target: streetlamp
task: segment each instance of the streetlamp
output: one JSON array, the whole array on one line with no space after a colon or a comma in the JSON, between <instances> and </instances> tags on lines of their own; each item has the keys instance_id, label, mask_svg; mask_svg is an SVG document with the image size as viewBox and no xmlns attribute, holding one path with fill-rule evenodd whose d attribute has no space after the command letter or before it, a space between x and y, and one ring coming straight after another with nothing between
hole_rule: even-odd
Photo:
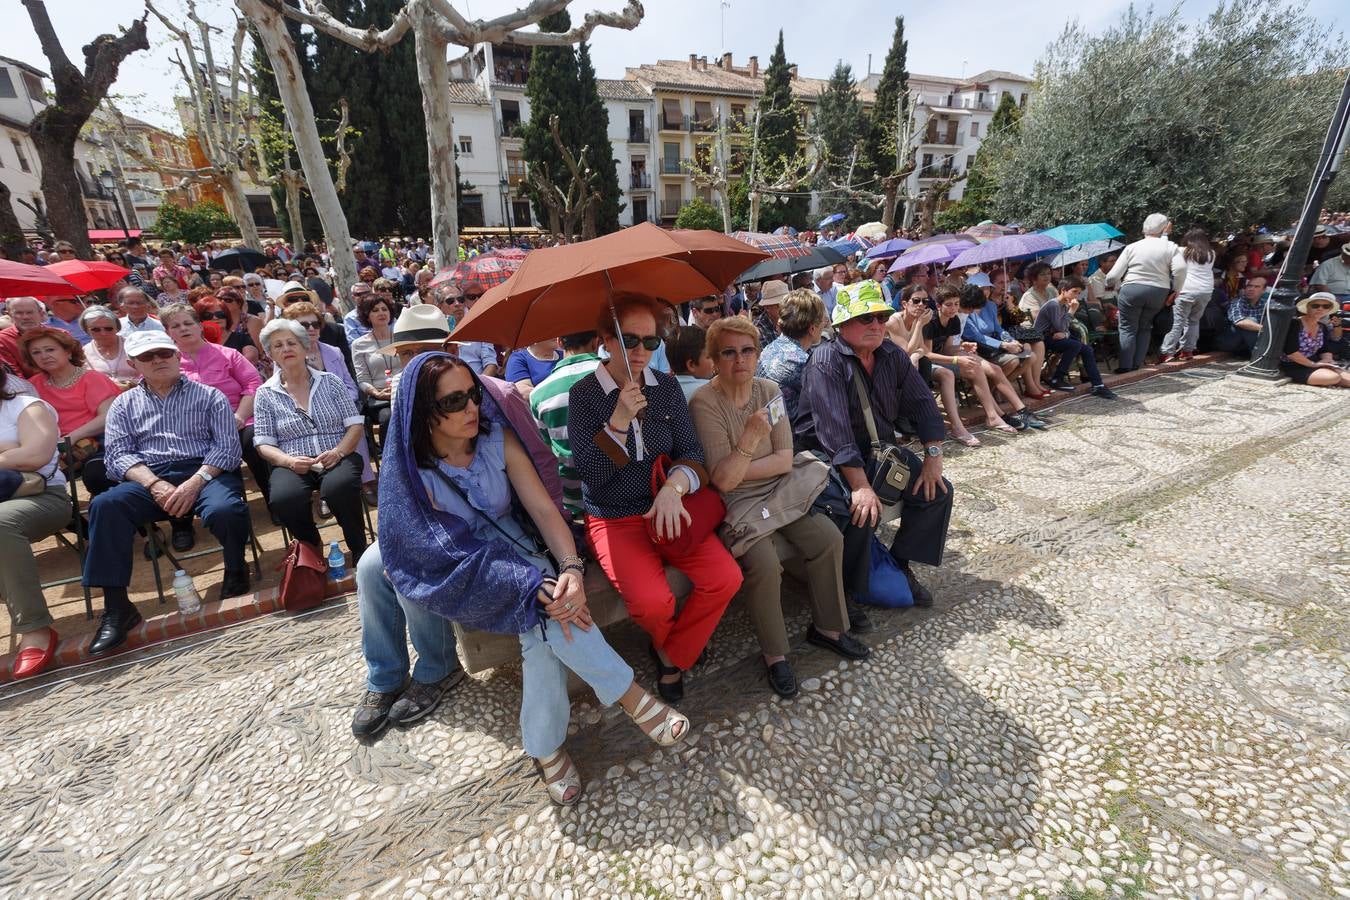
<instances>
[{"instance_id":1,"label":"streetlamp","mask_svg":"<svg viewBox=\"0 0 1350 900\"><path fill-rule=\"evenodd\" d=\"M112 197L114 207L117 213L119 223L123 232L124 240L129 240L129 232L121 203L116 191L116 179L112 172L106 169L100 173L99 181L104 190Z\"/></svg>"},{"instance_id":2,"label":"streetlamp","mask_svg":"<svg viewBox=\"0 0 1350 900\"><path fill-rule=\"evenodd\" d=\"M503 207L505 215L505 219L508 230L508 240L514 245L513 225L512 220L511 204L509 194L509 183L507 178L503 177L500 182Z\"/></svg>"}]
</instances>

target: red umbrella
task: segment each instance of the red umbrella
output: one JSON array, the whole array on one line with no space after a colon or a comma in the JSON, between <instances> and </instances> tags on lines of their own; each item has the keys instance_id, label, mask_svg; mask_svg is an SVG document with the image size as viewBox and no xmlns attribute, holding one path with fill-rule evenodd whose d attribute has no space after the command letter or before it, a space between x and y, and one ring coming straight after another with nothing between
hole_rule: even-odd
<instances>
[{"instance_id":1,"label":"red umbrella","mask_svg":"<svg viewBox=\"0 0 1350 900\"><path fill-rule=\"evenodd\" d=\"M46 270L59 276L73 285L83 294L107 288L131 273L130 269L112 263L101 261L90 261L75 259L47 265Z\"/></svg>"},{"instance_id":2,"label":"red umbrella","mask_svg":"<svg viewBox=\"0 0 1350 900\"><path fill-rule=\"evenodd\" d=\"M481 287L484 291L506 281L520 266L525 256L524 251L501 251L487 253L472 257L458 264L454 268L441 272L432 281L428 287L437 287L452 281L465 291L472 286Z\"/></svg>"},{"instance_id":3,"label":"red umbrella","mask_svg":"<svg viewBox=\"0 0 1350 900\"><path fill-rule=\"evenodd\" d=\"M592 240L531 251L510 280L486 292L451 335L457 341L487 341L512 348L569 333L592 329L614 295L627 292L656 297L672 304L721 292L733 279L751 265L769 258L769 254L722 234L703 230L665 230L651 223L644 223Z\"/></svg>"},{"instance_id":4,"label":"red umbrella","mask_svg":"<svg viewBox=\"0 0 1350 900\"><path fill-rule=\"evenodd\" d=\"M774 257L787 259L806 255L811 252L811 248L793 237L787 235L771 234L743 231L736 231L730 236L736 239L766 252Z\"/></svg>"},{"instance_id":5,"label":"red umbrella","mask_svg":"<svg viewBox=\"0 0 1350 900\"><path fill-rule=\"evenodd\" d=\"M71 296L81 292L72 283L49 271L50 267L44 267L29 265L8 260L0 260L0 297L39 296Z\"/></svg>"}]
</instances>

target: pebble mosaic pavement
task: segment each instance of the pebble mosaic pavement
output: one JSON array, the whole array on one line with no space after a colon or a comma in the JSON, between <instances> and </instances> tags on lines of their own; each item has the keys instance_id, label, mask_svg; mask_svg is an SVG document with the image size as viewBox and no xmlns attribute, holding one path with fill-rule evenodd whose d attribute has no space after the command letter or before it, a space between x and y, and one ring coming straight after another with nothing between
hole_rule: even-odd
<instances>
[{"instance_id":1,"label":"pebble mosaic pavement","mask_svg":"<svg viewBox=\"0 0 1350 900\"><path fill-rule=\"evenodd\" d=\"M769 693L743 612L732 608L705 666L689 677L690 740L672 751L653 748L622 715L578 698L569 746L589 781L578 809L552 808L518 742L518 669L501 669L466 682L430 721L363 746L351 738L348 722L363 682L354 603L293 619L268 619L147 653L123 666L0 691L0 895L29 897L442 896L601 897L1350 897L1350 672L1346 644L1350 503L1336 449L1350 447L1350 394L1226 378L1231 365L1163 376L1125 388L1116 403L1084 398L1058 408L1052 429L950 454L947 471L959 490L947 563L923 575L939 597L936 610L878 613L871 661L849 665L802 644L793 658L804 693L787 703ZM639 636L630 625L613 634L629 659L642 659ZM801 635L806 619L795 610L789 632Z\"/></svg>"}]
</instances>

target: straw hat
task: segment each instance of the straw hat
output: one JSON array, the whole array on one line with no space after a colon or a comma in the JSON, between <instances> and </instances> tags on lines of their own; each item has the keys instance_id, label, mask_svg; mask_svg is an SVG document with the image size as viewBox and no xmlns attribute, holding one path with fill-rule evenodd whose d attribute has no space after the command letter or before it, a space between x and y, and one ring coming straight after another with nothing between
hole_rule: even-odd
<instances>
[{"instance_id":1,"label":"straw hat","mask_svg":"<svg viewBox=\"0 0 1350 900\"><path fill-rule=\"evenodd\" d=\"M1308 314L1308 307L1315 301L1330 303L1333 312L1337 309L1339 305L1334 294L1324 291L1320 291L1314 293L1303 299L1297 302L1296 307L1301 316Z\"/></svg>"},{"instance_id":2,"label":"straw hat","mask_svg":"<svg viewBox=\"0 0 1350 900\"><path fill-rule=\"evenodd\" d=\"M319 307L323 305L316 292L310 290L304 285L295 281L287 281L275 298L284 305L289 302L297 302L305 300L314 304Z\"/></svg>"},{"instance_id":3,"label":"straw hat","mask_svg":"<svg viewBox=\"0 0 1350 900\"><path fill-rule=\"evenodd\" d=\"M392 332L392 342L380 349L387 355L396 355L400 348L415 347L426 349L440 349L450 333L445 314L436 306L428 304L416 304L406 309L399 315Z\"/></svg>"},{"instance_id":4,"label":"straw hat","mask_svg":"<svg viewBox=\"0 0 1350 900\"><path fill-rule=\"evenodd\" d=\"M781 281L774 280L764 283L758 303L759 306L780 305L789 293L788 285Z\"/></svg>"}]
</instances>

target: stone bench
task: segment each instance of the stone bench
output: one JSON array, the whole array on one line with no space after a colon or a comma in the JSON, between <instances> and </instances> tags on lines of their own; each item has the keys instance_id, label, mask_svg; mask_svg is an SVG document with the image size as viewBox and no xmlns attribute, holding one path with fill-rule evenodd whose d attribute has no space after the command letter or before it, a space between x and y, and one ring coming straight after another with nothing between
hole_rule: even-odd
<instances>
[{"instance_id":1,"label":"stone bench","mask_svg":"<svg viewBox=\"0 0 1350 900\"><path fill-rule=\"evenodd\" d=\"M453 626L456 635L458 656L464 668L471 674L520 660L520 645L517 637L465 629L456 622ZM594 622L603 628L628 619L627 609L620 595L610 583L598 565L592 560L588 565L584 582L588 603ZM785 574L801 580L804 572L792 546L776 533L773 538ZM683 573L673 568L666 568L666 577L677 602L682 602L691 589L691 584Z\"/></svg>"}]
</instances>

